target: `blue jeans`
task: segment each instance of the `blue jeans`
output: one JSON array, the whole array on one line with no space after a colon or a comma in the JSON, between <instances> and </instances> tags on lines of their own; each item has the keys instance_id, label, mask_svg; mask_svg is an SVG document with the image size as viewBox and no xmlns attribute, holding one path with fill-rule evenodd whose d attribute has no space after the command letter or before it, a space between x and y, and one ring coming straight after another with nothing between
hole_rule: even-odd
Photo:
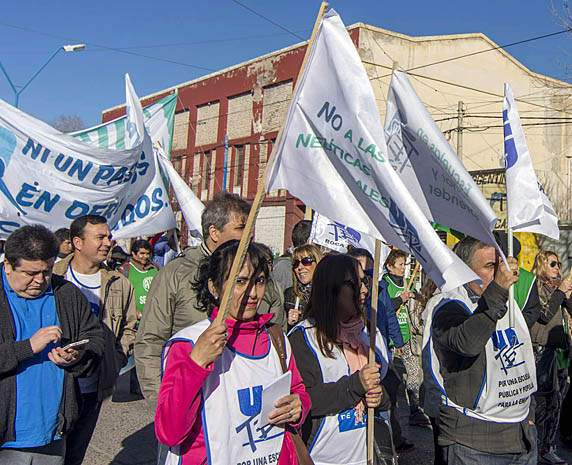
<instances>
[{"instance_id":1,"label":"blue jeans","mask_svg":"<svg viewBox=\"0 0 572 465\"><path fill-rule=\"evenodd\" d=\"M480 451L458 444L443 447L443 453L446 465L536 465L538 460L537 456L538 452L536 440L531 444L531 448L527 453L519 454L492 454ZM536 428L531 426L531 427L536 437Z\"/></svg>"}]
</instances>

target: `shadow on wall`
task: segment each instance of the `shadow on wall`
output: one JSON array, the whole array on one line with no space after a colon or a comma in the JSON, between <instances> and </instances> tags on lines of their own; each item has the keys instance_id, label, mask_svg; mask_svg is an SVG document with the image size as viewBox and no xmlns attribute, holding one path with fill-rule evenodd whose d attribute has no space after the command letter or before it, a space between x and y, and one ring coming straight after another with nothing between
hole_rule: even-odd
<instances>
[{"instance_id":1,"label":"shadow on wall","mask_svg":"<svg viewBox=\"0 0 572 465\"><path fill-rule=\"evenodd\" d=\"M115 456L110 465L153 465L157 463L157 449L158 443L155 436L154 427L154 423L151 423L127 437L122 442L123 449Z\"/></svg>"}]
</instances>

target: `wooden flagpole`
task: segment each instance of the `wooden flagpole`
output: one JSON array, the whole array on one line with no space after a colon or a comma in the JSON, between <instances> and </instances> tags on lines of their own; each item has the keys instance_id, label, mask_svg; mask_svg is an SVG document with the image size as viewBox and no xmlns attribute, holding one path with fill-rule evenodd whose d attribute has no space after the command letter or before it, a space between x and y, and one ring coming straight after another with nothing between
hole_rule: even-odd
<instances>
[{"instance_id":1,"label":"wooden flagpole","mask_svg":"<svg viewBox=\"0 0 572 465\"><path fill-rule=\"evenodd\" d=\"M241 238L237 253L234 259L229 276L229 280L222 297L218 313L214 322L216 324L223 322L227 315L231 297L235 288L237 276L243 265L247 249L253 234L255 222L264 198L264 187L267 174L269 169L273 164L276 154L276 147L278 147L281 139L284 126L282 126L280 130L262 177L259 181L257 191L246 223L244 232ZM322 2L318 14L296 82L296 86L298 85L306 64L317 30L323 15L329 4L326 2Z\"/></svg>"},{"instance_id":2,"label":"wooden flagpole","mask_svg":"<svg viewBox=\"0 0 572 465\"><path fill-rule=\"evenodd\" d=\"M372 280L371 301L370 326L369 329L370 336L369 347L369 364L375 365L375 349L377 322L378 295L379 287L379 270L381 250L381 241L376 239L375 243L373 276ZM368 465L374 465L374 408L367 408L367 457Z\"/></svg>"}]
</instances>

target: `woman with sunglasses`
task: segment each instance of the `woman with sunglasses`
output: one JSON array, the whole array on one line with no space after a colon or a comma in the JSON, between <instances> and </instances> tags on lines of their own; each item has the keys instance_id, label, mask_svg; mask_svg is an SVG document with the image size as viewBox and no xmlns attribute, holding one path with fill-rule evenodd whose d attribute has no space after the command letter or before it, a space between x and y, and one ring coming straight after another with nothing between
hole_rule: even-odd
<instances>
[{"instance_id":1,"label":"woman with sunglasses","mask_svg":"<svg viewBox=\"0 0 572 465\"><path fill-rule=\"evenodd\" d=\"M326 464L366 464L366 430L365 412L368 407L378 408L382 401L381 381L385 375L388 365L388 357L385 342L378 330L376 340L376 366L368 365L369 339L364 306L368 294L367 283L362 269L357 260L346 255L332 254L324 257L316 267L310 297L304 313L304 320L290 332L289 337L304 383L312 401L312 409L302 428L302 436L309 448L311 456L315 463ZM385 444L391 452L391 441L389 433Z\"/></svg>"},{"instance_id":2,"label":"woman with sunglasses","mask_svg":"<svg viewBox=\"0 0 572 465\"><path fill-rule=\"evenodd\" d=\"M222 245L200 263L197 282L192 284L207 319L179 332L168 341L163 351L164 368L155 419L155 429L158 441L170 447L166 464L194 465L204 464L259 463L275 462L280 465L297 464L296 450L289 429L303 423L311 405L288 343L284 340L286 364L291 374L290 394L277 400L266 424L260 416L264 388L283 375L280 357L272 338L284 338L283 332L274 330L269 323L272 314L258 314L257 309L262 300L269 273L267 257L256 244L249 244L243 267L238 275L225 322L218 324L212 322L218 311L218 304L227 286L231 267L238 248L238 241L234 240Z\"/></svg>"},{"instance_id":3,"label":"woman with sunglasses","mask_svg":"<svg viewBox=\"0 0 572 465\"><path fill-rule=\"evenodd\" d=\"M289 330L298 323L308 301L311 289L314 272L323 255L317 246L310 244L305 244L294 249L292 256L292 274L293 286L287 289L284 293L284 306L287 317Z\"/></svg>"},{"instance_id":4,"label":"woman with sunglasses","mask_svg":"<svg viewBox=\"0 0 572 465\"><path fill-rule=\"evenodd\" d=\"M568 351L570 347L570 318L568 312L572 307L570 297L572 290L572 284L568 277L562 280L561 265L558 255L552 251L540 251L536 256L532 271L536 276L536 280L541 308L541 316L531 329L531 337L534 349L537 367L538 390L535 395L536 405L536 417L535 422L537 427L539 443L539 463L548 464L565 464L565 460L560 458L556 453L557 434L560 414L569 366Z\"/></svg>"}]
</instances>

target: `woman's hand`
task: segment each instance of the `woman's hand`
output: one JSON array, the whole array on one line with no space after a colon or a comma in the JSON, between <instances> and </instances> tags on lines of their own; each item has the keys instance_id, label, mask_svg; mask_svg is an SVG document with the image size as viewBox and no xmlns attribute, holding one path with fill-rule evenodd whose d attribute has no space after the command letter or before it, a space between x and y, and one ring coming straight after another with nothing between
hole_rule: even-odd
<instances>
[{"instance_id":1,"label":"woman's hand","mask_svg":"<svg viewBox=\"0 0 572 465\"><path fill-rule=\"evenodd\" d=\"M382 394L382 389L380 384L376 388L372 389L366 393L365 400L366 406L369 408L374 408L379 406L381 402Z\"/></svg>"},{"instance_id":2,"label":"woman's hand","mask_svg":"<svg viewBox=\"0 0 572 465\"><path fill-rule=\"evenodd\" d=\"M359 372L359 376L361 383L363 387L366 391L370 391L380 386L380 381L381 381L379 369L380 369L380 365L376 364L374 365L368 364L362 368Z\"/></svg>"},{"instance_id":3,"label":"woman's hand","mask_svg":"<svg viewBox=\"0 0 572 465\"><path fill-rule=\"evenodd\" d=\"M292 326L296 325L299 321L301 313L300 310L296 309L290 309L288 312L288 323Z\"/></svg>"},{"instance_id":4,"label":"woman's hand","mask_svg":"<svg viewBox=\"0 0 572 465\"><path fill-rule=\"evenodd\" d=\"M400 295L399 296L404 304L406 302L411 298L414 297L414 293L413 293L406 289L407 290L402 291Z\"/></svg>"},{"instance_id":5,"label":"woman's hand","mask_svg":"<svg viewBox=\"0 0 572 465\"><path fill-rule=\"evenodd\" d=\"M294 424L298 422L302 413L302 405L298 394L292 394L279 399L275 404L276 409L270 413L269 418L271 424L278 424L289 423Z\"/></svg>"},{"instance_id":6,"label":"woman's hand","mask_svg":"<svg viewBox=\"0 0 572 465\"><path fill-rule=\"evenodd\" d=\"M194 345L190 355L191 359L200 366L205 368L221 356L225 347L228 335L227 330L228 328L226 324L222 323L218 324L212 323L199 337Z\"/></svg>"}]
</instances>

